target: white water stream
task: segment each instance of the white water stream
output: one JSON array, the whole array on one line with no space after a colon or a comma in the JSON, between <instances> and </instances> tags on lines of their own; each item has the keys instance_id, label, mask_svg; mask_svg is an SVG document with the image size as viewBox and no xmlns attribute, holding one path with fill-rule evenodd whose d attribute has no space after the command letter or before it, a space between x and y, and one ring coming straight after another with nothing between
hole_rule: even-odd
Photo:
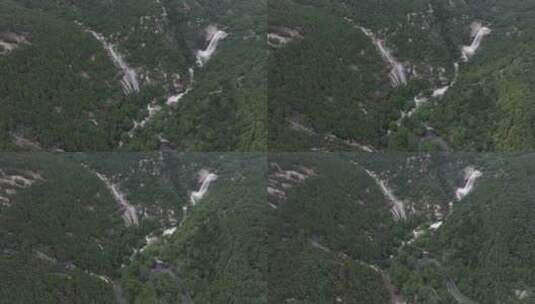
<instances>
[{"instance_id":1,"label":"white water stream","mask_svg":"<svg viewBox=\"0 0 535 304\"><path fill-rule=\"evenodd\" d=\"M206 49L197 51L196 56L196 63L201 69L210 59L214 54L220 41L224 39L229 35L215 26L211 25L206 28L207 38L209 42ZM194 67L189 67L189 74L190 80L187 88L178 94L168 96L166 102L166 106L175 106L188 94L192 91L194 80ZM134 126L128 133L130 137L133 137L136 129L145 127L158 112L163 109L159 106L152 106L152 109L150 103L148 106L149 114L142 122L134 122Z\"/></svg>"},{"instance_id":2,"label":"white water stream","mask_svg":"<svg viewBox=\"0 0 535 304\"><path fill-rule=\"evenodd\" d=\"M124 221L126 226L132 225L138 225L139 223L136 208L128 202L125 193L121 192L117 184L112 183L107 177L102 174L95 172L96 176L102 181L103 181L115 199L118 204L123 208L123 213L122 217Z\"/></svg>"},{"instance_id":3,"label":"white water stream","mask_svg":"<svg viewBox=\"0 0 535 304\"><path fill-rule=\"evenodd\" d=\"M475 182L478 178L482 176L482 173L478 170L472 167L467 167L464 171L464 178L465 182L464 186L457 189L455 193L456 198L459 202L461 200L473 190L475 183Z\"/></svg>"},{"instance_id":4,"label":"white water stream","mask_svg":"<svg viewBox=\"0 0 535 304\"><path fill-rule=\"evenodd\" d=\"M87 28L86 31L92 34L94 38L98 40L103 46L112 60L114 64L117 68L121 69L123 73L123 77L121 81L122 88L125 94L129 94L133 92L139 92L140 88L139 83L137 79L137 75L136 71L129 66L126 62L123 57L116 49L115 45L107 41L105 37L101 34Z\"/></svg>"},{"instance_id":5,"label":"white water stream","mask_svg":"<svg viewBox=\"0 0 535 304\"><path fill-rule=\"evenodd\" d=\"M210 184L216 180L217 180L218 176L217 175L206 170L201 170L199 173L199 177L198 182L201 183L199 190L195 191L192 192L190 196L190 201L193 206L195 206L206 194L209 188Z\"/></svg>"},{"instance_id":6,"label":"white water stream","mask_svg":"<svg viewBox=\"0 0 535 304\"><path fill-rule=\"evenodd\" d=\"M194 70L193 68L189 68L189 72L190 80L188 87L182 92L178 94L169 96L167 99L166 104L170 106L175 105L192 90L192 88L194 80Z\"/></svg>"},{"instance_id":7,"label":"white water stream","mask_svg":"<svg viewBox=\"0 0 535 304\"><path fill-rule=\"evenodd\" d=\"M372 31L361 26L359 26L362 32L371 39L374 45L375 45L384 61L388 63L391 67L391 72L390 70L389 76L392 86L396 87L398 86L407 84L407 79L404 66L399 62L396 59L392 54L390 50L384 45L384 40L378 39Z\"/></svg>"},{"instance_id":8,"label":"white water stream","mask_svg":"<svg viewBox=\"0 0 535 304\"><path fill-rule=\"evenodd\" d=\"M203 67L211 58L215 52L220 41L228 37L228 33L222 30L220 30L215 26L212 25L207 27L206 31L207 35L207 40L209 41L208 45L205 50L197 50L196 57L197 63L199 67Z\"/></svg>"},{"instance_id":9,"label":"white water stream","mask_svg":"<svg viewBox=\"0 0 535 304\"><path fill-rule=\"evenodd\" d=\"M404 206L404 202L400 200L394 195L393 190L388 187L385 181L381 180L378 175L371 171L366 169L364 169L369 176L372 177L383 193L393 205L391 211L393 215L394 220L400 220L400 219L404 220L407 218Z\"/></svg>"},{"instance_id":10,"label":"white water stream","mask_svg":"<svg viewBox=\"0 0 535 304\"><path fill-rule=\"evenodd\" d=\"M142 129L153 119L155 115L161 111L162 107L159 105L154 105L150 102L147 106L148 116L144 118L141 122L134 121L134 125L133 126L128 132L129 137L132 138L134 135L136 130L141 128Z\"/></svg>"},{"instance_id":11,"label":"white water stream","mask_svg":"<svg viewBox=\"0 0 535 304\"><path fill-rule=\"evenodd\" d=\"M461 51L462 53L462 57L463 61L467 62L470 58L474 56L475 53L479 47L484 37L492 32L490 28L484 26L479 22L473 22L471 26L471 35L473 38L471 45L467 46L463 46Z\"/></svg>"},{"instance_id":12,"label":"white water stream","mask_svg":"<svg viewBox=\"0 0 535 304\"><path fill-rule=\"evenodd\" d=\"M201 183L199 190L195 191L191 191L190 198L191 207L193 207L200 201L204 198L208 191L211 184L219 178L215 173L212 173L205 169L201 169L198 174L198 183ZM180 227L184 222L188 215L189 207L187 204L182 207L183 212L181 221L179 225ZM172 236L177 230L176 226L169 228L164 230L162 236L164 237L168 236Z\"/></svg>"},{"instance_id":13,"label":"white water stream","mask_svg":"<svg viewBox=\"0 0 535 304\"><path fill-rule=\"evenodd\" d=\"M430 225L429 228L431 230L435 230L439 229L442 226L443 222L441 221L437 221L439 222L436 222Z\"/></svg>"}]
</instances>

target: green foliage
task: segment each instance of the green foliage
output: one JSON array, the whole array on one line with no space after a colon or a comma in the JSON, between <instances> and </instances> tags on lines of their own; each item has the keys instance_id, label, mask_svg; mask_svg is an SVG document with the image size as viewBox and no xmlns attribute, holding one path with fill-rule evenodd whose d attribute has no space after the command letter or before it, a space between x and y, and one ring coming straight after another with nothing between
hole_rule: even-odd
<instances>
[{"instance_id":1,"label":"green foliage","mask_svg":"<svg viewBox=\"0 0 535 304\"><path fill-rule=\"evenodd\" d=\"M201 1L189 4L182 1L40 1L28 0L17 2L1 0L0 32L9 31L27 34L29 43L23 44L7 56L0 56L0 68L4 72L0 76L0 102L4 110L0 116L0 147L5 150L34 149L39 146L47 150L60 149L68 151L154 150L159 148L161 135L170 140L173 146L182 150L205 151L253 151L266 149L266 88L265 63L267 56L264 39L265 27L265 3L234 0L214 4ZM86 27L102 33L137 73L141 86L141 92L125 96L120 89L121 72L114 66L100 43L85 31ZM202 69L196 66L194 53L206 47L205 28L209 25L216 25L231 35L221 43L216 56ZM130 134L135 121L140 122L148 115L147 106L151 102L157 102L164 109L143 129ZM182 100L176 109L165 105L166 98L192 85L192 92ZM188 78L190 67L196 71L193 84Z\"/></svg>"}]
</instances>

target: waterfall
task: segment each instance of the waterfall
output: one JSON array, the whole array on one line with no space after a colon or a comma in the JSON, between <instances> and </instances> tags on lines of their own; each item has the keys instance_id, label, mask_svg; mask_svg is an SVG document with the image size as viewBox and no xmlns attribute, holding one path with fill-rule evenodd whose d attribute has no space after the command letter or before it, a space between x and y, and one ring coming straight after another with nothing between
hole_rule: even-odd
<instances>
[{"instance_id":1,"label":"waterfall","mask_svg":"<svg viewBox=\"0 0 535 304\"><path fill-rule=\"evenodd\" d=\"M207 36L209 43L206 49L197 51L196 57L198 66L203 67L210 59L216 50L218 45L221 40L225 39L228 35L225 31L219 30L214 26L210 26L206 29L207 33Z\"/></svg>"},{"instance_id":2,"label":"waterfall","mask_svg":"<svg viewBox=\"0 0 535 304\"><path fill-rule=\"evenodd\" d=\"M369 176L373 178L376 183L380 188L384 195L391 201L393 205L391 211L393 215L394 220L406 219L407 218L404 207L404 203L395 196L392 190L387 186L385 181L381 180L374 172L364 169Z\"/></svg>"},{"instance_id":3,"label":"waterfall","mask_svg":"<svg viewBox=\"0 0 535 304\"><path fill-rule=\"evenodd\" d=\"M468 167L464 169L465 174L465 178L464 176L465 184L463 187L457 189L455 194L458 201L462 200L462 199L472 191L475 184L476 179L477 179L482 176L482 173L478 170L477 170L472 167Z\"/></svg>"},{"instance_id":4,"label":"waterfall","mask_svg":"<svg viewBox=\"0 0 535 304\"><path fill-rule=\"evenodd\" d=\"M121 54L116 50L116 46L108 42L103 35L92 30L86 29L86 31L92 34L94 38L98 40L103 46L112 60L114 64L117 68L121 69L123 73L123 77L121 81L121 85L125 94L129 94L133 92L139 92L140 88L137 78L137 73L126 62Z\"/></svg>"},{"instance_id":5,"label":"waterfall","mask_svg":"<svg viewBox=\"0 0 535 304\"><path fill-rule=\"evenodd\" d=\"M127 226L134 224L134 225L138 225L139 223L135 207L130 204L126 198L126 195L122 192L120 190L117 184L112 183L107 177L102 174L95 172L96 176L102 181L103 181L113 196L116 201L123 209L123 214L122 216L124 221Z\"/></svg>"},{"instance_id":6,"label":"waterfall","mask_svg":"<svg viewBox=\"0 0 535 304\"><path fill-rule=\"evenodd\" d=\"M491 33L491 29L482 25L480 22L474 22L471 26L472 30L472 34L473 40L470 46L462 46L462 57L463 61L467 62L475 53L480 46L483 38L487 35Z\"/></svg>"},{"instance_id":7,"label":"waterfall","mask_svg":"<svg viewBox=\"0 0 535 304\"><path fill-rule=\"evenodd\" d=\"M391 53L391 52L384 44L384 40L378 39L372 31L363 27L359 26L362 32L371 39L374 45L375 45L384 61L390 65L391 69L389 76L392 86L396 87L398 86L407 84L407 79L404 66L399 62L396 59Z\"/></svg>"},{"instance_id":8,"label":"waterfall","mask_svg":"<svg viewBox=\"0 0 535 304\"><path fill-rule=\"evenodd\" d=\"M216 174L208 172L207 170L201 170L199 173L199 181L201 185L198 191L193 191L190 196L190 201L193 206L195 206L206 194L210 185L213 181L217 180L218 176Z\"/></svg>"}]
</instances>

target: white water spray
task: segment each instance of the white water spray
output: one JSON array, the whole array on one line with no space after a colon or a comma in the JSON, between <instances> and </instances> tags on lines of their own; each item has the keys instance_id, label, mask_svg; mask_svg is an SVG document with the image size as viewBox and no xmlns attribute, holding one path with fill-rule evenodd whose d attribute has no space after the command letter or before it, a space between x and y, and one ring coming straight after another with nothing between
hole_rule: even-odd
<instances>
[{"instance_id":1,"label":"white water spray","mask_svg":"<svg viewBox=\"0 0 535 304\"><path fill-rule=\"evenodd\" d=\"M438 222L431 224L429 227L430 230L436 230L441 227L443 223L442 221L438 221Z\"/></svg>"},{"instance_id":2,"label":"white water spray","mask_svg":"<svg viewBox=\"0 0 535 304\"><path fill-rule=\"evenodd\" d=\"M116 49L115 45L107 41L103 35L92 30L87 29L86 31L92 34L94 38L98 40L103 46L112 60L114 64L117 68L121 69L123 73L123 77L121 81L122 88L125 94L129 94L133 92L139 92L140 88L139 83L137 79L137 74L125 61L123 57Z\"/></svg>"},{"instance_id":3,"label":"white water spray","mask_svg":"<svg viewBox=\"0 0 535 304\"><path fill-rule=\"evenodd\" d=\"M189 72L190 78L190 82L187 88L182 92L178 94L169 96L166 103L168 106L175 105L192 90L192 88L194 80L194 69L190 67Z\"/></svg>"},{"instance_id":4,"label":"white water spray","mask_svg":"<svg viewBox=\"0 0 535 304\"><path fill-rule=\"evenodd\" d=\"M472 167L467 167L464 171L465 175L464 180L465 178L465 185L462 187L457 189L455 194L456 198L459 202L461 200L473 190L475 183L475 182L478 178L482 176L482 173L478 170Z\"/></svg>"},{"instance_id":5,"label":"white water spray","mask_svg":"<svg viewBox=\"0 0 535 304\"><path fill-rule=\"evenodd\" d=\"M218 30L216 26L210 26L206 28L207 36L207 40L209 40L209 43L206 49L197 51L196 57L198 66L203 67L210 59L216 50L218 45L220 41L228 37L228 33L222 30Z\"/></svg>"},{"instance_id":6,"label":"white water spray","mask_svg":"<svg viewBox=\"0 0 535 304\"><path fill-rule=\"evenodd\" d=\"M462 47L462 57L463 61L467 62L471 57L473 57L478 48L479 48L483 38L487 35L491 33L491 29L482 25L480 22L474 22L471 26L471 31L472 29L471 35L473 38L471 45Z\"/></svg>"},{"instance_id":7,"label":"white water spray","mask_svg":"<svg viewBox=\"0 0 535 304\"><path fill-rule=\"evenodd\" d=\"M193 206L195 206L206 194L211 183L215 181L218 177L217 175L206 170L201 170L199 173L199 177L198 182L202 184L201 185L198 191L193 191L190 196L190 201Z\"/></svg>"},{"instance_id":8,"label":"white water spray","mask_svg":"<svg viewBox=\"0 0 535 304\"><path fill-rule=\"evenodd\" d=\"M400 200L394 195L392 190L387 186L385 181L381 180L375 173L369 170L364 169L369 176L373 178L376 183L380 188L384 195L391 201L393 205L391 210L393 217L396 221L401 219L405 220L407 218L404 207L404 202Z\"/></svg>"},{"instance_id":9,"label":"white water spray","mask_svg":"<svg viewBox=\"0 0 535 304\"><path fill-rule=\"evenodd\" d=\"M399 62L396 59L391 53L391 52L384 44L384 40L378 39L372 31L363 27L359 26L362 32L371 39L374 45L375 45L384 61L385 61L391 66L391 70L389 74L389 77L392 84L395 87L407 84L407 79L404 66Z\"/></svg>"},{"instance_id":10,"label":"white water spray","mask_svg":"<svg viewBox=\"0 0 535 304\"><path fill-rule=\"evenodd\" d=\"M432 97L436 98L440 98L443 97L450 87L449 84L448 86L444 86L434 90L432 94Z\"/></svg>"},{"instance_id":11,"label":"white water spray","mask_svg":"<svg viewBox=\"0 0 535 304\"><path fill-rule=\"evenodd\" d=\"M136 130L140 128L143 129L154 117L157 113L161 111L162 107L159 105L154 105L150 103L147 106L148 116L144 118L141 122L134 121L134 125L130 131L129 130L128 134L131 139L133 137Z\"/></svg>"},{"instance_id":12,"label":"white water spray","mask_svg":"<svg viewBox=\"0 0 535 304\"><path fill-rule=\"evenodd\" d=\"M103 181L115 199L118 204L123 208L123 213L122 217L124 221L126 226L133 225L131 224L138 225L139 223L135 207L130 204L126 198L126 195L120 191L118 185L111 182L107 177L102 174L95 172L96 176L102 181Z\"/></svg>"}]
</instances>

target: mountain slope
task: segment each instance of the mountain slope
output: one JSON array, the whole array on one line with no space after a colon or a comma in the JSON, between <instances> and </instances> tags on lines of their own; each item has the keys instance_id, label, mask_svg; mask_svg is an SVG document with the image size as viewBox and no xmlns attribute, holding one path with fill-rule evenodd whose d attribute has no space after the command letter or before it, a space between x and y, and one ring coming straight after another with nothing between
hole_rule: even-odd
<instances>
[{"instance_id":1,"label":"mountain slope","mask_svg":"<svg viewBox=\"0 0 535 304\"><path fill-rule=\"evenodd\" d=\"M282 154L270 157L271 166L268 181L268 198L277 217L272 229L269 281L271 303L527 303L532 300L533 241L529 239L533 229L530 185L532 180L530 163L534 155L464 154L371 154L357 153L335 154Z\"/></svg>"},{"instance_id":2,"label":"mountain slope","mask_svg":"<svg viewBox=\"0 0 535 304\"><path fill-rule=\"evenodd\" d=\"M215 6L202 1L35 1L31 0L16 2L5 0L0 2L3 14L0 30L2 37L0 63L6 73L2 73L2 102L6 110L0 119L4 150L62 149L67 151L154 150L164 146L183 150L222 151L232 150L255 151L265 146L265 85L264 64L266 55L263 38L265 14L265 6L261 2L253 4L237 0ZM13 48L9 37L15 35L24 38L19 47ZM217 30L225 35L213 36Z\"/></svg>"},{"instance_id":3,"label":"mountain slope","mask_svg":"<svg viewBox=\"0 0 535 304\"><path fill-rule=\"evenodd\" d=\"M4 300L15 303L186 303L266 302L265 268L266 260L264 212L267 208L262 180L266 161L259 155L249 154L110 153L15 154L3 153L0 158L0 232L2 236L0 259L3 270L0 291Z\"/></svg>"},{"instance_id":4,"label":"mountain slope","mask_svg":"<svg viewBox=\"0 0 535 304\"><path fill-rule=\"evenodd\" d=\"M272 37L269 82L270 149L278 151L291 150L386 150L409 151L428 150L481 151L525 150L532 146L532 120L529 109L532 98L530 74L531 70L533 3L520 1L388 1L329 1L280 0L269 3L269 33ZM283 32L285 28L297 31L299 39L291 38Z\"/></svg>"}]
</instances>

